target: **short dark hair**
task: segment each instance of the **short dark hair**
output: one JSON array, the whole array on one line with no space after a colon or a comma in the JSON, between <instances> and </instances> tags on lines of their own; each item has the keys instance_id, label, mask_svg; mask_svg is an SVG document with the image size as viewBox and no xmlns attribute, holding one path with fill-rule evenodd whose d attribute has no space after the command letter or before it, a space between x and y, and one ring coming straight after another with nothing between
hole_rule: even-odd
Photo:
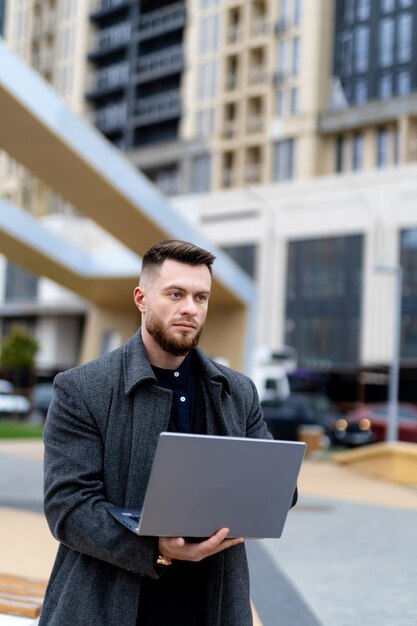
<instances>
[{"instance_id":1,"label":"short dark hair","mask_svg":"<svg viewBox=\"0 0 417 626\"><path fill-rule=\"evenodd\" d=\"M157 267L162 265L165 260L170 259L186 264L193 265L206 265L210 273L212 273L212 265L216 257L210 252L195 245L190 242L178 240L164 240L153 245L144 255L142 259L142 274Z\"/></svg>"}]
</instances>

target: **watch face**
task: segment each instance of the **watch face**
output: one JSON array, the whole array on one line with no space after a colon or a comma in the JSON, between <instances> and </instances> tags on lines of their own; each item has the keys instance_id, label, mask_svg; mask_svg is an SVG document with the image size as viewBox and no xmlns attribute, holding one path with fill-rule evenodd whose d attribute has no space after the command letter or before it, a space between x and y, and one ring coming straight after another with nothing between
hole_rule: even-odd
<instances>
[{"instance_id":1,"label":"watch face","mask_svg":"<svg viewBox=\"0 0 417 626\"><path fill-rule=\"evenodd\" d=\"M172 564L172 560L168 557L161 555L159 555L156 562L159 565L168 566Z\"/></svg>"}]
</instances>

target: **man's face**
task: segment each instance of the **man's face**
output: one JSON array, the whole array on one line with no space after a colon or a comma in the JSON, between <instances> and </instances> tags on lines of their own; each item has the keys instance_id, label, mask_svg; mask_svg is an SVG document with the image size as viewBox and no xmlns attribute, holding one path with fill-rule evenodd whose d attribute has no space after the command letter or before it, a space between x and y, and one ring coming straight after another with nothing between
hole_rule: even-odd
<instances>
[{"instance_id":1,"label":"man's face","mask_svg":"<svg viewBox=\"0 0 417 626\"><path fill-rule=\"evenodd\" d=\"M197 345L204 326L207 313L211 282L211 275L206 265L200 265L194 266L167 259L158 269L135 290L135 302L142 314L143 332L147 333L165 352L175 356L184 356Z\"/></svg>"}]
</instances>

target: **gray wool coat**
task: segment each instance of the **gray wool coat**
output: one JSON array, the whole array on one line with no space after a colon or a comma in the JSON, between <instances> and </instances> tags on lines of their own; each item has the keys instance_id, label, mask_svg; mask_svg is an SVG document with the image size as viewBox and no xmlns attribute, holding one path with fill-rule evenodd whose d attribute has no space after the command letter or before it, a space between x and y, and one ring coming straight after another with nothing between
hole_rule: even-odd
<instances>
[{"instance_id":1,"label":"gray wool coat","mask_svg":"<svg viewBox=\"0 0 417 626\"><path fill-rule=\"evenodd\" d=\"M45 456L45 512L51 532L60 544L48 586L39 626L119 626L136 626L142 577L158 578L164 569L155 564L158 539L137 536L113 519L104 507L107 502L120 506L140 506L143 501L159 433L168 429L172 393L155 385L156 380L146 356L139 330L124 346L89 363L60 374L55 379L54 395L44 430ZM210 360L197 348L203 374L202 386L207 410L208 434L269 438L253 382L245 376ZM252 622L249 597L249 580L245 549L243 543L209 558L207 626L251 626Z\"/></svg>"}]
</instances>

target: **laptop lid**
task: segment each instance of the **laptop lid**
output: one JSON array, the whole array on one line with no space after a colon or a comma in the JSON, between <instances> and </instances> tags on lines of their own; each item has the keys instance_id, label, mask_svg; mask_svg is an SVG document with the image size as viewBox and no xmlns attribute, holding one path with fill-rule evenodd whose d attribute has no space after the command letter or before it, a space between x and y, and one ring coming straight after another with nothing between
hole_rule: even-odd
<instances>
[{"instance_id":1,"label":"laptop lid","mask_svg":"<svg viewBox=\"0 0 417 626\"><path fill-rule=\"evenodd\" d=\"M139 535L161 536L208 537L224 526L230 529L229 537L276 538L281 536L306 448L305 443L284 441L172 433L164 432L160 435L137 531Z\"/></svg>"}]
</instances>

